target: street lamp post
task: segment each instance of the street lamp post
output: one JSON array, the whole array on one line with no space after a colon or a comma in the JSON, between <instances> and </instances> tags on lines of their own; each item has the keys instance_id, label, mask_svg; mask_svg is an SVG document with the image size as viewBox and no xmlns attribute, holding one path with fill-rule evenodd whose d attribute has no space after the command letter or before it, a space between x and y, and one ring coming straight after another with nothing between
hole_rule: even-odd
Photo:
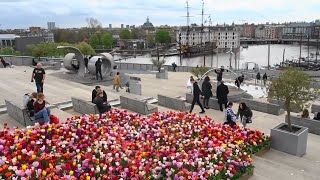
<instances>
[{"instance_id":1,"label":"street lamp post","mask_svg":"<svg viewBox=\"0 0 320 180\"><path fill-rule=\"evenodd\" d=\"M270 41L268 44L268 70L270 70L270 43L271 43L270 38L271 35L269 31L268 36L269 34L269 41Z\"/></svg>"},{"instance_id":2,"label":"street lamp post","mask_svg":"<svg viewBox=\"0 0 320 180\"><path fill-rule=\"evenodd\" d=\"M317 65L319 51L319 43L320 33L320 29L318 29L318 35L317 40L317 44L316 57L316 61L315 61Z\"/></svg>"}]
</instances>

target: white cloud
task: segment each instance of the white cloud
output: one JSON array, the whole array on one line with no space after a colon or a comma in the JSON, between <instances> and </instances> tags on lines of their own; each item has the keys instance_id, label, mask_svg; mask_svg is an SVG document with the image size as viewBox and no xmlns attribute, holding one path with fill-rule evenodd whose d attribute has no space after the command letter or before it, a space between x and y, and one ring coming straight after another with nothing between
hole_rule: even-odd
<instances>
[{"instance_id":1,"label":"white cloud","mask_svg":"<svg viewBox=\"0 0 320 180\"><path fill-rule=\"evenodd\" d=\"M1 27L25 27L30 24L37 25L36 22L42 23L44 27L47 20L56 21L57 25L62 24L66 27L69 26L79 26L85 24L85 17L93 17L98 18L106 27L108 23L117 24L133 24L140 25L144 22L146 17L149 16L152 22L157 25L164 24L184 25L187 21L182 16L186 16L186 0L93 0L0 0L0 12L2 12L0 18ZM283 21L312 21L320 17L320 0L222 0L205 0L205 14L211 14L214 23L231 22L265 22L269 20L274 22ZM189 0L190 7L190 14L195 16L191 18L191 22L200 24L201 0Z\"/></svg>"}]
</instances>

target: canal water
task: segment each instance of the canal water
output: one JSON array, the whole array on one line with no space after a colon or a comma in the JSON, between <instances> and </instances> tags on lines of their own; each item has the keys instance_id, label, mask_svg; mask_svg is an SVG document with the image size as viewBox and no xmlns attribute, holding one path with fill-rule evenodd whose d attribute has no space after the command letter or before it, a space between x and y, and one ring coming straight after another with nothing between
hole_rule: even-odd
<instances>
[{"instance_id":1,"label":"canal water","mask_svg":"<svg viewBox=\"0 0 320 180\"><path fill-rule=\"evenodd\" d=\"M240 48L240 53L237 53L237 61L240 62L239 67L244 68L245 62L253 62L258 64L261 66L268 66L268 45L249 45L249 48ZM300 45L287 45L271 44L270 47L270 65L273 66L282 62L283 58L283 51L285 48L285 59L290 60L294 58L299 58L300 50ZM170 65L175 61L177 65L190 66L204 66L204 57L202 56L186 58L182 58L182 62L180 63L180 56L171 56L165 58L166 62L166 65ZM209 55L205 57L205 66L210 67L212 62L212 67L218 67L223 66L228 67L229 65L230 54L224 53L219 53L217 59L217 55ZM122 60L121 62L134 63L148 64L152 64L150 55L146 55L144 56L138 56L135 58L130 58L126 60ZM301 57L307 57L308 53L308 46L302 46ZM309 53L316 53L316 47L310 46ZM231 63L234 68L235 62L235 57L233 54ZM115 55L115 60L122 57Z\"/></svg>"}]
</instances>

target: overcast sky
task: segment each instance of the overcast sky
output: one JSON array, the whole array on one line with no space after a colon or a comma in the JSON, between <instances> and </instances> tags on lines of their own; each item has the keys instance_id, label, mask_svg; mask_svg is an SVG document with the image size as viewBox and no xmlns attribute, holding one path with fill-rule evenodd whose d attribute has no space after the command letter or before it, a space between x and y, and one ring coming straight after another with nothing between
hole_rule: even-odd
<instances>
[{"instance_id":1,"label":"overcast sky","mask_svg":"<svg viewBox=\"0 0 320 180\"><path fill-rule=\"evenodd\" d=\"M186 25L186 16L186 0L0 0L0 29L15 28L27 28L30 26L38 26L46 28L48 21L56 22L56 26L61 28L70 27L80 27L87 26L85 19L89 17L97 18L105 28L111 23L114 27L118 27L122 24L129 25L141 25L146 21L146 17L149 16L151 22L155 25ZM310 22L320 18L320 0L205 0L205 14L204 19L208 19L210 13L214 25L218 23L243 23L247 22L252 23L278 22L301 21L305 21ZM201 0L189 0L190 7L191 23L201 24Z\"/></svg>"}]
</instances>

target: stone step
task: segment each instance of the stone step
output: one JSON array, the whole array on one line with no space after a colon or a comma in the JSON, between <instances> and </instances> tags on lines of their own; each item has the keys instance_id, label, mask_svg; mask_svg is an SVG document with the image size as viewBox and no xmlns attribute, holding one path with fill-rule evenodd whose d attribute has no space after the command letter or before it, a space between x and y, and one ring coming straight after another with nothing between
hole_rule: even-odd
<instances>
[{"instance_id":1,"label":"stone step","mask_svg":"<svg viewBox=\"0 0 320 180\"><path fill-rule=\"evenodd\" d=\"M5 107L0 107L0 115L3 114L7 113L7 108Z\"/></svg>"},{"instance_id":2,"label":"stone step","mask_svg":"<svg viewBox=\"0 0 320 180\"><path fill-rule=\"evenodd\" d=\"M267 177L265 177L265 176L260 174L255 171L254 170L254 174L248 179L253 180L273 180Z\"/></svg>"},{"instance_id":3,"label":"stone step","mask_svg":"<svg viewBox=\"0 0 320 180\"><path fill-rule=\"evenodd\" d=\"M120 100L119 99L116 99L112 100L108 101L108 102L112 107L116 107L120 106Z\"/></svg>"},{"instance_id":4,"label":"stone step","mask_svg":"<svg viewBox=\"0 0 320 180\"><path fill-rule=\"evenodd\" d=\"M255 168L254 172L260 175L261 176L271 179L292 180L318 180L318 175L316 175L310 174L302 170L299 170L284 163L281 163L281 157L276 160L271 160L256 156L254 156L253 159L253 164Z\"/></svg>"},{"instance_id":5,"label":"stone step","mask_svg":"<svg viewBox=\"0 0 320 180\"><path fill-rule=\"evenodd\" d=\"M186 101L186 97L184 96L176 96L175 98L185 101Z\"/></svg>"},{"instance_id":6,"label":"stone step","mask_svg":"<svg viewBox=\"0 0 320 180\"><path fill-rule=\"evenodd\" d=\"M61 104L57 106L57 108L64 111L67 110L72 109L73 105L72 102L68 102L70 103Z\"/></svg>"},{"instance_id":7,"label":"stone step","mask_svg":"<svg viewBox=\"0 0 320 180\"><path fill-rule=\"evenodd\" d=\"M320 162L317 160L316 159L312 160L306 159L303 157L299 157L291 155L275 150L271 149L269 152L263 155L263 158L272 161L278 162L278 163L287 165L297 170L298 171L304 172L307 174L317 176L315 175L320 175ZM280 160L281 158L281 162Z\"/></svg>"}]
</instances>

